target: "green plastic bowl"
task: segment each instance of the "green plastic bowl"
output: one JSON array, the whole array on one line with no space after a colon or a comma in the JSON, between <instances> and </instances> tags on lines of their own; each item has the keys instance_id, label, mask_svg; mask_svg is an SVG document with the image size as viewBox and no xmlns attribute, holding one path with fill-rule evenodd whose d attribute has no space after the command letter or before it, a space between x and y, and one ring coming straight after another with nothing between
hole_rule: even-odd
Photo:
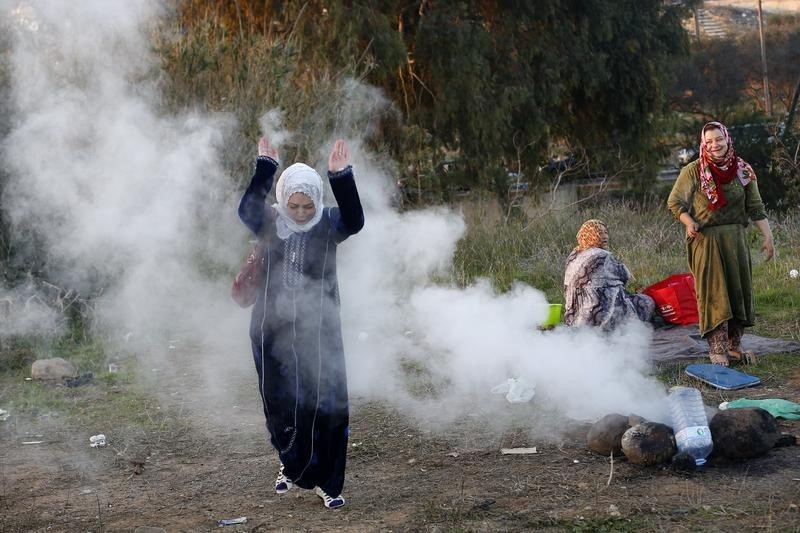
<instances>
[{"instance_id":1,"label":"green plastic bowl","mask_svg":"<svg viewBox=\"0 0 800 533\"><path fill-rule=\"evenodd\" d=\"M562 307L563 308L562 304L549 304L549 308L548 315L541 325L542 328L550 328L554 327L561 322Z\"/></svg>"}]
</instances>

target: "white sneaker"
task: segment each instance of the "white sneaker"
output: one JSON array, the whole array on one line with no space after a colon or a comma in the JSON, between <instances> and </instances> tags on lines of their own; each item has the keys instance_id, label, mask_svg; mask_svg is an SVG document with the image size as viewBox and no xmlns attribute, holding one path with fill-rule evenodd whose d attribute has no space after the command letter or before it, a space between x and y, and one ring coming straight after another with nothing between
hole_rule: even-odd
<instances>
[{"instance_id":1,"label":"white sneaker","mask_svg":"<svg viewBox=\"0 0 800 533\"><path fill-rule=\"evenodd\" d=\"M275 490L277 494L283 494L289 491L294 486L291 480L287 478L283 472L284 467L282 463L280 469L275 482Z\"/></svg>"},{"instance_id":2,"label":"white sneaker","mask_svg":"<svg viewBox=\"0 0 800 533\"><path fill-rule=\"evenodd\" d=\"M320 487L316 487L315 490L316 494L322 499L324 504L326 508L334 509L342 507L345 505L345 499L340 495L334 498L325 493Z\"/></svg>"}]
</instances>

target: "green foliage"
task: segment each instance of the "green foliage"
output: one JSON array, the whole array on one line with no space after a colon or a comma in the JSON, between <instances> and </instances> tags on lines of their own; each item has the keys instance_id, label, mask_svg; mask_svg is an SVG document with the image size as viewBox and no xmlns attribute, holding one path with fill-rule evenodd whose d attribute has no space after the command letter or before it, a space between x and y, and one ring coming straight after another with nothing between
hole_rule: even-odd
<instances>
[{"instance_id":1,"label":"green foliage","mask_svg":"<svg viewBox=\"0 0 800 533\"><path fill-rule=\"evenodd\" d=\"M543 160L550 136L566 137L582 144L620 145L646 159L655 140L656 124L665 109L664 77L668 60L685 53L687 41L679 20L685 12L655 0L629 1L613 5L597 0L576 6L573 2L435 2L418 5L388 0L377 2L288 2L268 6L255 0L213 4L184 0L178 3L177 27L168 30L157 46L162 56L170 102L176 106L189 97L210 108L234 111L245 126L241 139L258 135L253 119L272 106L284 110L288 127L305 135L337 128L340 116L326 111L326 100L347 75L382 88L402 115L400 123L392 113L381 116L376 139L397 159L414 159L416 164L400 164L403 179L417 182L455 154L461 172L447 176L439 192L446 191L452 178L464 185L490 186L491 178L482 172L485 168L534 169ZM426 147L406 138L427 137ZM410 147L422 150L420 154L409 154Z\"/></svg>"},{"instance_id":2,"label":"green foliage","mask_svg":"<svg viewBox=\"0 0 800 533\"><path fill-rule=\"evenodd\" d=\"M36 359L37 348L40 343L35 339L14 337L10 338L0 337L0 373L21 369L30 364Z\"/></svg>"},{"instance_id":3,"label":"green foliage","mask_svg":"<svg viewBox=\"0 0 800 533\"><path fill-rule=\"evenodd\" d=\"M420 81L414 88L417 105L408 115L425 126L450 150L458 151L476 183L484 185L492 183L477 171L498 166L523 171L533 169L545 157L548 139L552 136L571 138L577 145L615 144L646 158L655 142L655 122L663 114L665 101L661 85L668 59L685 53L687 42L680 25L680 12L655 1L610 3L584 1L579 8L568 2L503 3L490 9L477 2L432 4L420 19L413 43L415 72Z\"/></svg>"}]
</instances>

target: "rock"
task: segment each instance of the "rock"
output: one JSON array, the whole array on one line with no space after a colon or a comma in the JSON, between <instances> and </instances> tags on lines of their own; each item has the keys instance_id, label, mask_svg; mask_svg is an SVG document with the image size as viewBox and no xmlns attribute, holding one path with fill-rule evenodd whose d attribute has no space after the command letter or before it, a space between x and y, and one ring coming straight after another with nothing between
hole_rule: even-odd
<instances>
[{"instance_id":1,"label":"rock","mask_svg":"<svg viewBox=\"0 0 800 533\"><path fill-rule=\"evenodd\" d=\"M631 414L628 418L628 426L630 427L647 422L648 421L644 418L640 416L635 414Z\"/></svg>"},{"instance_id":2,"label":"rock","mask_svg":"<svg viewBox=\"0 0 800 533\"><path fill-rule=\"evenodd\" d=\"M622 436L629 427L628 422L628 417L618 414L608 414L592 425L587 434L587 444L590 450L605 456L609 456L612 452L616 456L620 456L622 452L621 440Z\"/></svg>"},{"instance_id":3,"label":"rock","mask_svg":"<svg viewBox=\"0 0 800 533\"><path fill-rule=\"evenodd\" d=\"M49 359L41 359L33 362L31 369L31 377L36 380L62 380L65 378L73 378L77 376L76 368L69 362L62 358L57 357Z\"/></svg>"},{"instance_id":4,"label":"rock","mask_svg":"<svg viewBox=\"0 0 800 533\"><path fill-rule=\"evenodd\" d=\"M731 459L746 459L762 455L774 447L779 440L781 436L777 421L769 412L759 408L737 408L724 410L717 413L709 424L716 456Z\"/></svg>"},{"instance_id":5,"label":"rock","mask_svg":"<svg viewBox=\"0 0 800 533\"><path fill-rule=\"evenodd\" d=\"M622 450L630 462L643 465L655 465L669 461L675 454L677 449L673 431L669 426L654 422L646 422L629 428L623 435L621 440Z\"/></svg>"}]
</instances>

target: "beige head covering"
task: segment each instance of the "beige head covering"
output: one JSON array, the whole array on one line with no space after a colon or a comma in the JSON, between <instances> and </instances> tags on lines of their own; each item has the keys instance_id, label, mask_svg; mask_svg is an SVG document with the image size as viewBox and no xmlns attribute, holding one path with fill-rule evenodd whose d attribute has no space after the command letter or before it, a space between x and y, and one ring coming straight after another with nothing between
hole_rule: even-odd
<instances>
[{"instance_id":1,"label":"beige head covering","mask_svg":"<svg viewBox=\"0 0 800 533\"><path fill-rule=\"evenodd\" d=\"M309 231L320 221L323 213L323 183L319 174L312 168L302 163L296 163L283 170L276 184L276 197L277 203L273 205L278 214L276 225L278 237L285 240L293 233ZM296 192L300 192L308 196L313 202L316 209L314 217L304 224L298 224L288 215L287 206L290 196Z\"/></svg>"},{"instance_id":2,"label":"beige head covering","mask_svg":"<svg viewBox=\"0 0 800 533\"><path fill-rule=\"evenodd\" d=\"M581 251L591 248L603 248L603 242L600 234L604 229L607 234L607 227L601 220L595 219L589 219L582 224L576 235L578 244L578 246L574 250Z\"/></svg>"}]
</instances>

